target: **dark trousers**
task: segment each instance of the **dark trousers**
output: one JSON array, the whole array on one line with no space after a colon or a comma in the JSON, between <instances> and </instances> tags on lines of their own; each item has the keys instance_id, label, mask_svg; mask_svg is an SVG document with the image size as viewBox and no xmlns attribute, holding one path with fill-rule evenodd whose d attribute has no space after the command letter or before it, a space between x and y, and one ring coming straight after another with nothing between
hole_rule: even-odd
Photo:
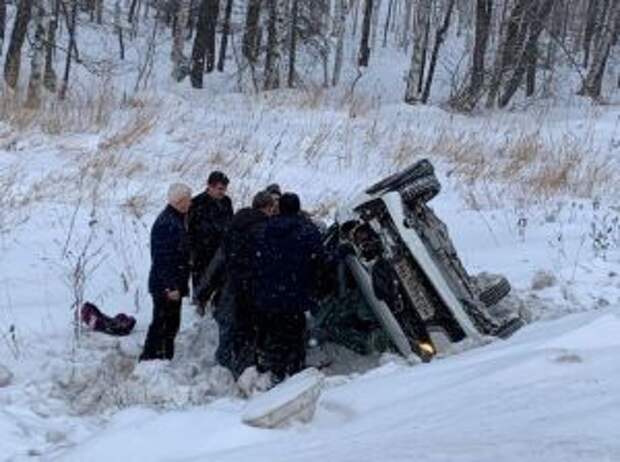
<instances>
[{"instance_id":1,"label":"dark trousers","mask_svg":"<svg viewBox=\"0 0 620 462\"><path fill-rule=\"evenodd\" d=\"M271 371L277 382L302 370L305 366L305 344L304 337L306 325L306 320L304 314L256 313L256 348L257 368L260 373Z\"/></svg>"},{"instance_id":2,"label":"dark trousers","mask_svg":"<svg viewBox=\"0 0 620 462\"><path fill-rule=\"evenodd\" d=\"M181 317L181 300L176 301L170 300L164 296L153 296L153 319L149 327L146 338L143 351L139 360L164 359L172 359L174 355L174 340L179 330Z\"/></svg>"},{"instance_id":3,"label":"dark trousers","mask_svg":"<svg viewBox=\"0 0 620 462\"><path fill-rule=\"evenodd\" d=\"M214 318L218 324L219 336L219 341L216 353L216 359L219 364L229 369L236 379L240 376L246 368L256 364L256 331L251 302L247 297L233 293L233 288L228 284L218 298L219 303L214 313Z\"/></svg>"},{"instance_id":4,"label":"dark trousers","mask_svg":"<svg viewBox=\"0 0 620 462\"><path fill-rule=\"evenodd\" d=\"M236 303L233 339L233 373L237 378L247 368L256 365L256 324L253 300L248 296L242 293L235 296Z\"/></svg>"},{"instance_id":5,"label":"dark trousers","mask_svg":"<svg viewBox=\"0 0 620 462\"><path fill-rule=\"evenodd\" d=\"M198 302L197 298L198 294L198 290L202 275L205 269L204 267L200 267L194 266L194 267L191 273L192 296L192 302Z\"/></svg>"}]
</instances>

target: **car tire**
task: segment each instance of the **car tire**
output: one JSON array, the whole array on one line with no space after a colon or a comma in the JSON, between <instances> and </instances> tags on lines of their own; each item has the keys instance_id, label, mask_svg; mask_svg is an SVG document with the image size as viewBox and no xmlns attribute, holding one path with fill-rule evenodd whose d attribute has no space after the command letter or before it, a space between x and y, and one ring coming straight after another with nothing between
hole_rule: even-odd
<instances>
[{"instance_id":1,"label":"car tire","mask_svg":"<svg viewBox=\"0 0 620 462\"><path fill-rule=\"evenodd\" d=\"M481 291L479 295L479 299L485 306L489 307L497 304L509 294L511 290L511 286L508 280L505 277L501 276L497 278L497 280L487 287Z\"/></svg>"},{"instance_id":2,"label":"car tire","mask_svg":"<svg viewBox=\"0 0 620 462\"><path fill-rule=\"evenodd\" d=\"M412 206L417 203L422 202L428 202L438 195L441 189L441 185L434 174L419 178L403 187L400 191L400 193L404 203L408 206Z\"/></svg>"},{"instance_id":3,"label":"car tire","mask_svg":"<svg viewBox=\"0 0 620 462\"><path fill-rule=\"evenodd\" d=\"M381 191L392 190L397 190L402 188L409 183L421 178L434 174L434 166L426 159L422 159L404 170L396 173L374 184L367 189L365 193L372 195Z\"/></svg>"}]
</instances>

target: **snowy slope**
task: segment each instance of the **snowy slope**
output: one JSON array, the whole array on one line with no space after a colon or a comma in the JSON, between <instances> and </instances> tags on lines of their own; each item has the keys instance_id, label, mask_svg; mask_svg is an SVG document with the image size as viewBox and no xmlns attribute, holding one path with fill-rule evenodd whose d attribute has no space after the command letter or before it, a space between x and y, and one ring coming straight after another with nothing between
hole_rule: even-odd
<instances>
[{"instance_id":1,"label":"snowy slope","mask_svg":"<svg viewBox=\"0 0 620 462\"><path fill-rule=\"evenodd\" d=\"M314 461L322 459L344 461L408 461L415 459L434 461L458 460L463 461L527 460L542 461L614 461L620 459L620 444L617 420L620 410L620 365L617 360L620 349L620 319L617 312L571 316L558 321L538 323L521 332L508 342L501 342L470 352L413 368L391 363L354 379L332 380L322 397L313 423L284 430L259 430L246 427L239 422L243 402L224 400L183 412L159 413L143 409L133 409L117 414L102 432L61 455L57 460L72 461L144 460L283 461Z\"/></svg>"}]
</instances>

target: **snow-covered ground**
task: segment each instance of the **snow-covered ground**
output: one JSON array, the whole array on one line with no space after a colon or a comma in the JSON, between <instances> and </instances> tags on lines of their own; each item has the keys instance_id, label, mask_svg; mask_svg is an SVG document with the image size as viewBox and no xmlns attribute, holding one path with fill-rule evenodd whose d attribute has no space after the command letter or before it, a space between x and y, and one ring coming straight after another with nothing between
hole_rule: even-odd
<instances>
[{"instance_id":1,"label":"snow-covered ground","mask_svg":"<svg viewBox=\"0 0 620 462\"><path fill-rule=\"evenodd\" d=\"M317 461L413 460L444 461L620 461L620 396L620 210L619 201L620 118L616 106L594 107L578 98L540 101L525 109L463 116L432 107L411 107L400 103L404 65L391 67L395 57L387 51L360 81L353 97L341 90L283 91L251 96L233 93L232 75L211 77L202 93L159 81L157 90L132 97L98 128L79 125L81 112L62 115L77 127L35 124L21 129L0 122L0 364L10 372L9 384L0 388L0 460ZM394 357L364 359L345 355L351 366L338 369L328 378L313 422L281 430L259 430L240 423L246 403L225 371L214 364L213 353L217 336L212 318L200 319L186 306L174 362L135 365L152 309L146 289L149 228L162 206L167 184L181 179L200 191L210 169L221 168L232 176L231 195L237 206L247 204L253 192L277 180L285 189L299 192L306 208L329 220L336 206L366 184L426 156L433 160L445 189L431 204L446 223L468 270L504 273L532 313L534 322L509 339L411 368ZM75 344L70 305L81 295L74 275L85 275L83 295L111 314L122 310L138 318L136 330L122 341L87 332Z\"/></svg>"}]
</instances>

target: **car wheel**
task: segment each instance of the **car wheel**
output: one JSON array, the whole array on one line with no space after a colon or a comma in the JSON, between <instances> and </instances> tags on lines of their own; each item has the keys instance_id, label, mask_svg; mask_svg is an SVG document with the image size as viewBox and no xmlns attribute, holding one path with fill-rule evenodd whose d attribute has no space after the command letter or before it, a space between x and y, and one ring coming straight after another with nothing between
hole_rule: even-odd
<instances>
[{"instance_id":1,"label":"car wheel","mask_svg":"<svg viewBox=\"0 0 620 462\"><path fill-rule=\"evenodd\" d=\"M422 202L428 202L440 193L441 186L435 174L419 178L403 187L400 191L401 196L405 204L409 206L412 206L417 203Z\"/></svg>"},{"instance_id":2,"label":"car wheel","mask_svg":"<svg viewBox=\"0 0 620 462\"><path fill-rule=\"evenodd\" d=\"M508 280L504 277L500 276L490 285L481 291L479 295L479 299L485 306L489 307L495 305L508 295L511 290L511 286Z\"/></svg>"},{"instance_id":3,"label":"car wheel","mask_svg":"<svg viewBox=\"0 0 620 462\"><path fill-rule=\"evenodd\" d=\"M401 188L407 184L418 179L434 174L434 166L426 159L422 159L409 167L403 171L394 174L376 183L367 189L366 192L371 195L386 190L396 190Z\"/></svg>"}]
</instances>

